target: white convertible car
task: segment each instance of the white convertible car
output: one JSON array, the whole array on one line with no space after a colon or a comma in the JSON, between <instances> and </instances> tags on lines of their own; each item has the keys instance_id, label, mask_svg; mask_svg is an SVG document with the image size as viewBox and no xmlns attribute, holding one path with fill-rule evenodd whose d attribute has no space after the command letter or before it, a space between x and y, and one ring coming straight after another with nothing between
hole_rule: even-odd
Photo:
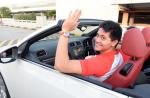
<instances>
[{"instance_id":1,"label":"white convertible car","mask_svg":"<svg viewBox=\"0 0 150 98\"><path fill-rule=\"evenodd\" d=\"M62 19L55 24L51 26L47 26L38 30L22 40L16 44L12 46L8 46L0 48L0 98L133 98L150 98L150 87L148 83L144 81L143 77L141 78L144 82L139 81L126 87L121 86L113 87L113 84L105 82L101 82L90 78L75 74L65 74L58 71L54 69L54 63L57 44L59 35L58 33L61 29L63 21ZM104 21L100 20L90 19L81 19L79 26L75 30L71 32L71 36L68 44L69 52L70 59L83 59L89 55L98 54L93 49L93 42L92 38L95 36L98 29L99 24ZM132 70L133 66L127 66L120 74L126 75ZM116 79L116 83L119 82L123 82ZM149 67L144 67L147 69Z\"/></svg>"}]
</instances>

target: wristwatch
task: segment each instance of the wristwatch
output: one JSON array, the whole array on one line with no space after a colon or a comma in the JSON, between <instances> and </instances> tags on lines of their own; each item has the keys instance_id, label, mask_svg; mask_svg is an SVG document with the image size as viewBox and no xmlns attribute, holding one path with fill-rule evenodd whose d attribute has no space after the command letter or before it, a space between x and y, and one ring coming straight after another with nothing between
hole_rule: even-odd
<instances>
[{"instance_id":1,"label":"wristwatch","mask_svg":"<svg viewBox=\"0 0 150 98\"><path fill-rule=\"evenodd\" d=\"M61 35L63 35L65 37L69 37L70 35L70 33L69 32L65 32L61 31L60 34Z\"/></svg>"}]
</instances>

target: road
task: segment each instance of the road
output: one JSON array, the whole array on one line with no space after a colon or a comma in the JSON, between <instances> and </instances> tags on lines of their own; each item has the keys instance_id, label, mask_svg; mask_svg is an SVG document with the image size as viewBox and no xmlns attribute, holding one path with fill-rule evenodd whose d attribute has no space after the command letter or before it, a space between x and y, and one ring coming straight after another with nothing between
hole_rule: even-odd
<instances>
[{"instance_id":1,"label":"road","mask_svg":"<svg viewBox=\"0 0 150 98\"><path fill-rule=\"evenodd\" d=\"M12 44L16 43L18 41L23 38L27 36L36 30L22 29L24 28L18 28L6 26L0 26L0 47Z\"/></svg>"},{"instance_id":2,"label":"road","mask_svg":"<svg viewBox=\"0 0 150 98\"><path fill-rule=\"evenodd\" d=\"M20 38L18 39L23 38L32 33L34 30L30 30L21 28L17 28L5 26L0 26L0 41L7 40L14 40Z\"/></svg>"}]
</instances>

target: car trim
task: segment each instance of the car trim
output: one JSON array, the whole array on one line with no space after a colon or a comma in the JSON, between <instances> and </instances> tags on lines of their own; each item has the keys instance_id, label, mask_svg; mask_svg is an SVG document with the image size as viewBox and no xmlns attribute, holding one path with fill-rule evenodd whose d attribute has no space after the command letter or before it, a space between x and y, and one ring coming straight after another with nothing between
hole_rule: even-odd
<instances>
[{"instance_id":1,"label":"car trim","mask_svg":"<svg viewBox=\"0 0 150 98\"><path fill-rule=\"evenodd\" d=\"M65 75L69 75L76 78L83 80L87 82L89 82L96 85L106 88L111 90L112 88L113 87L109 84L104 83L97 80L92 79L87 77L76 74L67 74ZM53 72L55 70L56 71L53 66L47 65L49 64L42 63L37 61L37 62L25 59L26 58L23 58L21 59L27 62L31 62L29 63L36 64L37 65L38 63L38 67L40 64L40 67L44 68L50 70L48 69L53 69ZM65 74L65 73L64 72L64 74Z\"/></svg>"}]
</instances>

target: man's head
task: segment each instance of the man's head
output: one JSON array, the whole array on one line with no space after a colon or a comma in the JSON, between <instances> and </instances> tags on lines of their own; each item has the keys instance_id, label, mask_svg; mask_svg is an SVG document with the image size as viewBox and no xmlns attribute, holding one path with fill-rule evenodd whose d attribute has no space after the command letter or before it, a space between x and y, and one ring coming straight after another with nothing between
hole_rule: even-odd
<instances>
[{"instance_id":1,"label":"man's head","mask_svg":"<svg viewBox=\"0 0 150 98\"><path fill-rule=\"evenodd\" d=\"M100 23L99 29L97 33L97 36L95 38L95 50L98 51L105 52L109 51L114 50L118 43L121 39L122 34L122 30L119 24L112 21L107 21L103 22L101 25Z\"/></svg>"}]
</instances>

